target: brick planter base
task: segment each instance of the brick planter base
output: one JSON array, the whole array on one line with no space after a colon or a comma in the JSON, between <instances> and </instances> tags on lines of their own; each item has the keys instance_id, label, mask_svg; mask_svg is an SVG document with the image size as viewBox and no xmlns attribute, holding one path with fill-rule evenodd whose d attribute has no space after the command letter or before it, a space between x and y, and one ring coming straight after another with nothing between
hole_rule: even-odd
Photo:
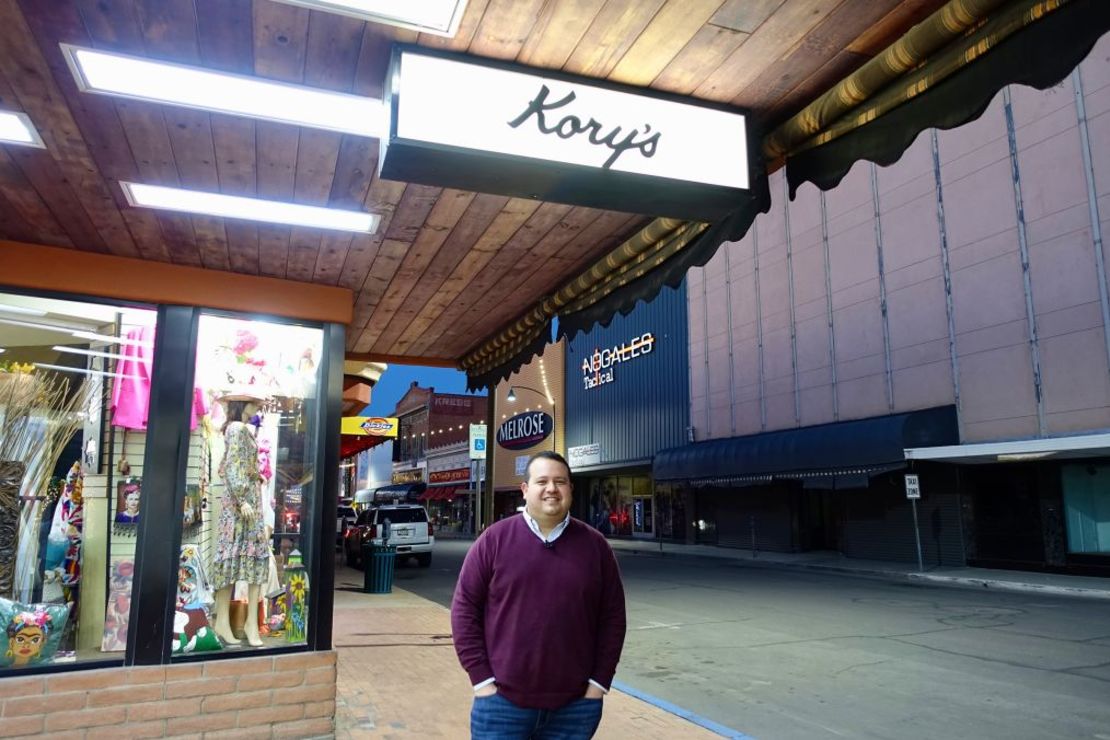
<instances>
[{"instance_id":1,"label":"brick planter base","mask_svg":"<svg viewBox=\"0 0 1110 740\"><path fill-rule=\"evenodd\" d=\"M53 738L137 738L141 737L244 738L305 738L333 736L336 688L336 652L330 651L155 667L111 668L41 676L0 678L0 737L46 734Z\"/></svg>"}]
</instances>

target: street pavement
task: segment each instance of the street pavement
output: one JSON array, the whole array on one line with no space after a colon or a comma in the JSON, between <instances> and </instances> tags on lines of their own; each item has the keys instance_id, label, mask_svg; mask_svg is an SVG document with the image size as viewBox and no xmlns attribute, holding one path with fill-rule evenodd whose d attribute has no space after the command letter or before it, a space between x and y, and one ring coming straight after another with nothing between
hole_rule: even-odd
<instances>
[{"instance_id":1,"label":"street pavement","mask_svg":"<svg viewBox=\"0 0 1110 740\"><path fill-rule=\"evenodd\" d=\"M692 550L659 552L642 544L615 542L626 586L630 630L617 678L618 686L647 700L642 704L687 713L692 718L673 737L697 737L699 721L728 736L760 738L934 738L942 735L973 738L1110 738L1110 581L968 569L933 572L940 580L925 580L913 567L851 562L825 556L775 562L773 556L735 551L722 558ZM432 569L400 568L396 584L413 596L446 606L469 541L439 540ZM427 712L435 701L416 702ZM608 737L630 737L611 728ZM862 577L850 573L852 566L859 565ZM452 662L444 671L462 671Z\"/></svg>"}]
</instances>

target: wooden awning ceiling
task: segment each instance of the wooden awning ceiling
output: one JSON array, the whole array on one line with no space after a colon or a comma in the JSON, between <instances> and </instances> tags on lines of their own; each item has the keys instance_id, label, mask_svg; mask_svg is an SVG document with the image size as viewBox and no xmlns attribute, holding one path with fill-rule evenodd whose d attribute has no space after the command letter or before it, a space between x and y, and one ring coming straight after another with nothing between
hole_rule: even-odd
<instances>
[{"instance_id":1,"label":"wooden awning ceiling","mask_svg":"<svg viewBox=\"0 0 1110 740\"><path fill-rule=\"evenodd\" d=\"M347 337L349 358L463 366L473 378L493 379L506 363L543 343L551 315L578 311L577 329L608 316L707 259L721 241L747 229L747 216L711 225L656 221L653 214L623 213L378 179L378 142L373 139L79 92L60 50L61 42L380 98L390 49L399 40L744 107L764 132L773 131L942 7L946 0L469 0L457 35L448 39L269 0L1 0L0 5L0 108L26 112L43 135L45 150L0 145L0 238L351 289L355 315ZM157 212L129 207L117 183L128 180L379 212L383 221L375 234L362 235ZM837 121L826 110L814 120L811 107L801 136L780 136L768 150L774 165ZM1009 3L953 0L956 17L973 27L981 20L975 7ZM669 271L647 274L657 258ZM646 290L627 292L638 280L650 285Z\"/></svg>"}]
</instances>

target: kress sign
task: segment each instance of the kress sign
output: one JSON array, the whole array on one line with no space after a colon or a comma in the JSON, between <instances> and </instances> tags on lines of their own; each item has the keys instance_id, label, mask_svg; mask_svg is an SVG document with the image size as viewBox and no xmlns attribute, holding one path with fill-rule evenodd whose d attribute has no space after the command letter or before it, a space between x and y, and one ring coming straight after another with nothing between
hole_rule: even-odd
<instances>
[{"instance_id":1,"label":"kress sign","mask_svg":"<svg viewBox=\"0 0 1110 740\"><path fill-rule=\"evenodd\" d=\"M389 134L381 138L380 175L390 179L649 214L712 221L730 211L748 185L747 121L743 112L609 83L415 47L394 47L387 87Z\"/></svg>"}]
</instances>

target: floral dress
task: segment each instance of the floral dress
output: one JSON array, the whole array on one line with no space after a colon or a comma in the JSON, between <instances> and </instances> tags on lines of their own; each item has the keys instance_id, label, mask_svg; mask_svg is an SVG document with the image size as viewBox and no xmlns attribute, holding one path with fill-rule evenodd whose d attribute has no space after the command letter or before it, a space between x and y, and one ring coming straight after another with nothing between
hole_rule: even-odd
<instances>
[{"instance_id":1,"label":"floral dress","mask_svg":"<svg viewBox=\"0 0 1110 740\"><path fill-rule=\"evenodd\" d=\"M267 578L270 550L265 531L265 523L262 515L258 447L248 425L241 422L230 422L225 432L226 450L220 473L225 483L218 522L216 550L213 560L212 584L216 590L229 586L240 580L252 584L264 584ZM248 520L242 518L240 508L246 502L255 514Z\"/></svg>"}]
</instances>

